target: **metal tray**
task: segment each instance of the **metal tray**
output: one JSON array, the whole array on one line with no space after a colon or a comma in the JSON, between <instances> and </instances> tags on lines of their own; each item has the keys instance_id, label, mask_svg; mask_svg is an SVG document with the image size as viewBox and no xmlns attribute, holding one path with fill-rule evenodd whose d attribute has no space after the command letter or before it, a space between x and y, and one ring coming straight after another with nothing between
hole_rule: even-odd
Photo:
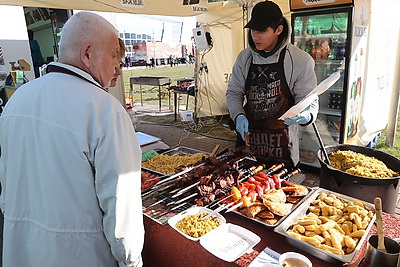
<instances>
[{"instance_id":1,"label":"metal tray","mask_svg":"<svg viewBox=\"0 0 400 267\"><path fill-rule=\"evenodd\" d=\"M145 171L150 173L153 174L157 174L155 175L160 176L156 178L160 178L160 181L167 178L167 177L169 177L164 174L159 172L153 171L153 170L142 167L141 170L141 171ZM147 188L142 190L142 193L146 192L152 189L154 185L158 184L157 183L153 183L155 184Z\"/></svg>"},{"instance_id":2,"label":"metal tray","mask_svg":"<svg viewBox=\"0 0 400 267\"><path fill-rule=\"evenodd\" d=\"M185 199L188 196L198 192L193 188L197 185L198 181L193 181L180 187L175 188L175 183L180 179L184 172L181 172L167 177L154 186L153 185L152 189L142 193L143 214L148 217L161 224L165 224L166 220L178 213L191 207L197 205L193 198ZM249 162L246 161L246 165L256 161L252 159L244 158L239 160L242 161L249 160ZM172 199L174 195L179 193L181 190L183 194ZM184 171L188 172L198 167L198 166ZM179 203L169 205L172 202L177 202ZM211 202L208 206L212 206ZM215 200L216 203L219 200Z\"/></svg>"},{"instance_id":3,"label":"metal tray","mask_svg":"<svg viewBox=\"0 0 400 267\"><path fill-rule=\"evenodd\" d=\"M182 146L180 146L160 154L161 155L165 155L172 156L177 155L181 153L190 154L188 155L193 155L197 153L203 153L208 155L209 153L195 149L190 148ZM178 173L182 173L181 172L165 173L158 172L154 170L148 168L142 167L142 169L159 173L164 176L171 176ZM202 164L196 164L198 165L194 165L194 166L198 166ZM184 171L182 172L183 174L184 172Z\"/></svg>"},{"instance_id":4,"label":"metal tray","mask_svg":"<svg viewBox=\"0 0 400 267\"><path fill-rule=\"evenodd\" d=\"M309 187L305 187L309 190L309 193L300 200L297 204L293 205L293 207L290 214L285 216L278 220L275 224L271 225L253 218L251 218L243 214L236 210L232 211L235 213L247 219L258 223L263 225L268 228L274 228L276 227L284 221L285 219L286 218L305 202L312 194L315 190L315 189Z\"/></svg>"},{"instance_id":5,"label":"metal tray","mask_svg":"<svg viewBox=\"0 0 400 267\"><path fill-rule=\"evenodd\" d=\"M197 153L200 153L209 154L209 153L199 150L183 146L179 146L179 147L174 148L163 153L161 154L167 155L171 155L169 156L180 154L178 153L183 153L191 155L193 155Z\"/></svg>"},{"instance_id":6,"label":"metal tray","mask_svg":"<svg viewBox=\"0 0 400 267\"><path fill-rule=\"evenodd\" d=\"M374 210L374 206L370 203L354 198L335 192L321 188L319 188L313 192L311 196L307 198L307 200L303 202L301 206L293 212L287 216L285 220L278 226L273 231L286 237L288 243L325 261L330 262L336 263L339 261L346 263L351 263L356 255L359 251L375 221L375 215L374 215L366 229L366 233L360 240L352 254L344 255L336 255L315 247L309 244L299 240L287 234L286 232L290 227L293 224L306 215L310 204L322 193L333 194L340 198L354 202L355 201L359 201L363 203L369 210Z\"/></svg>"}]
</instances>

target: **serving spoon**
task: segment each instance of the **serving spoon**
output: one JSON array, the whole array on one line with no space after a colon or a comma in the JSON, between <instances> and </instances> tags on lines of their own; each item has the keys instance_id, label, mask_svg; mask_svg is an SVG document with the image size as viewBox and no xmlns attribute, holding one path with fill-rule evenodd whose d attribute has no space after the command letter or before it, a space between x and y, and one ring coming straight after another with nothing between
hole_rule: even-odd
<instances>
[{"instance_id":1,"label":"serving spoon","mask_svg":"<svg viewBox=\"0 0 400 267\"><path fill-rule=\"evenodd\" d=\"M378 244L377 249L382 252L385 253L387 252L385 247L384 240L383 228L382 217L382 205L381 198L375 196L374 201L376 216L377 231L378 237Z\"/></svg>"}]
</instances>

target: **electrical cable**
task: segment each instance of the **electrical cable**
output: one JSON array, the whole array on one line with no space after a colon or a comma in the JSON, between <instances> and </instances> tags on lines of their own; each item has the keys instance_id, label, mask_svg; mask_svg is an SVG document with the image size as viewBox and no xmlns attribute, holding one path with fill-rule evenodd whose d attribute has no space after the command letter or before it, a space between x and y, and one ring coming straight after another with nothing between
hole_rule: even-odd
<instances>
[{"instance_id":1,"label":"electrical cable","mask_svg":"<svg viewBox=\"0 0 400 267\"><path fill-rule=\"evenodd\" d=\"M190 133L193 133L210 138L212 138L216 140L229 141L233 141L235 140L225 138L208 135L211 131L213 129L211 129L206 133L200 133L196 131L196 132L191 131L191 127L185 127L187 128L182 128L182 132L183 131L188 134L187 135L179 140L178 145L178 146L181 145L182 141L186 139L190 136ZM156 125L164 127L177 127L177 125L171 125L158 123L150 122L143 122L142 120L141 124L147 124ZM187 125L195 125L194 123L190 123ZM223 129L225 129L224 127Z\"/></svg>"}]
</instances>

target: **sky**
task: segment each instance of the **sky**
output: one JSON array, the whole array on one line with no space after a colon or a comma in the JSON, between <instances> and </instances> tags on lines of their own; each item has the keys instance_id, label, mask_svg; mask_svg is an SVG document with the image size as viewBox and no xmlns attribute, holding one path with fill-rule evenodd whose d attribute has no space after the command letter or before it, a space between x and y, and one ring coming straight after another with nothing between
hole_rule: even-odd
<instances>
[{"instance_id":1,"label":"sky","mask_svg":"<svg viewBox=\"0 0 400 267\"><path fill-rule=\"evenodd\" d=\"M196 26L196 17L183 17L161 16L134 14L104 12L103 12L94 12L102 16L115 26L120 33L127 32L151 35L157 41L161 41L161 37L163 42L172 42L171 32L173 27L177 27L179 31L182 26L182 43L191 43L191 38L193 35L192 29ZM164 26L164 35L162 35L162 30Z\"/></svg>"}]
</instances>

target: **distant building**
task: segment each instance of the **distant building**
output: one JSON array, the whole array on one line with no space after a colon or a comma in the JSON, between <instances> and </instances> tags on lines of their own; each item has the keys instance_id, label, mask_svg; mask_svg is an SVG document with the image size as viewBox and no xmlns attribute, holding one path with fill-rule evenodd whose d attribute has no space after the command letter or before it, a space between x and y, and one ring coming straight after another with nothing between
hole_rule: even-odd
<instances>
[{"instance_id":1,"label":"distant building","mask_svg":"<svg viewBox=\"0 0 400 267\"><path fill-rule=\"evenodd\" d=\"M137 43L148 42L152 42L152 37L149 35L145 34L133 33L125 32L123 33L119 33L119 37L124 41L126 48L126 56L131 58L135 56L135 47L137 47Z\"/></svg>"},{"instance_id":2,"label":"distant building","mask_svg":"<svg viewBox=\"0 0 400 267\"><path fill-rule=\"evenodd\" d=\"M187 44L183 44L177 41L173 42L168 42L154 41L154 38L152 36L145 34L132 33L128 32L119 33L120 38L124 41L126 48L126 57L129 57L132 65L143 65L149 62L151 58L155 58L156 65L161 65L170 64L169 60L172 58L177 59L182 63L184 63L186 59L192 51L192 43Z\"/></svg>"}]
</instances>

